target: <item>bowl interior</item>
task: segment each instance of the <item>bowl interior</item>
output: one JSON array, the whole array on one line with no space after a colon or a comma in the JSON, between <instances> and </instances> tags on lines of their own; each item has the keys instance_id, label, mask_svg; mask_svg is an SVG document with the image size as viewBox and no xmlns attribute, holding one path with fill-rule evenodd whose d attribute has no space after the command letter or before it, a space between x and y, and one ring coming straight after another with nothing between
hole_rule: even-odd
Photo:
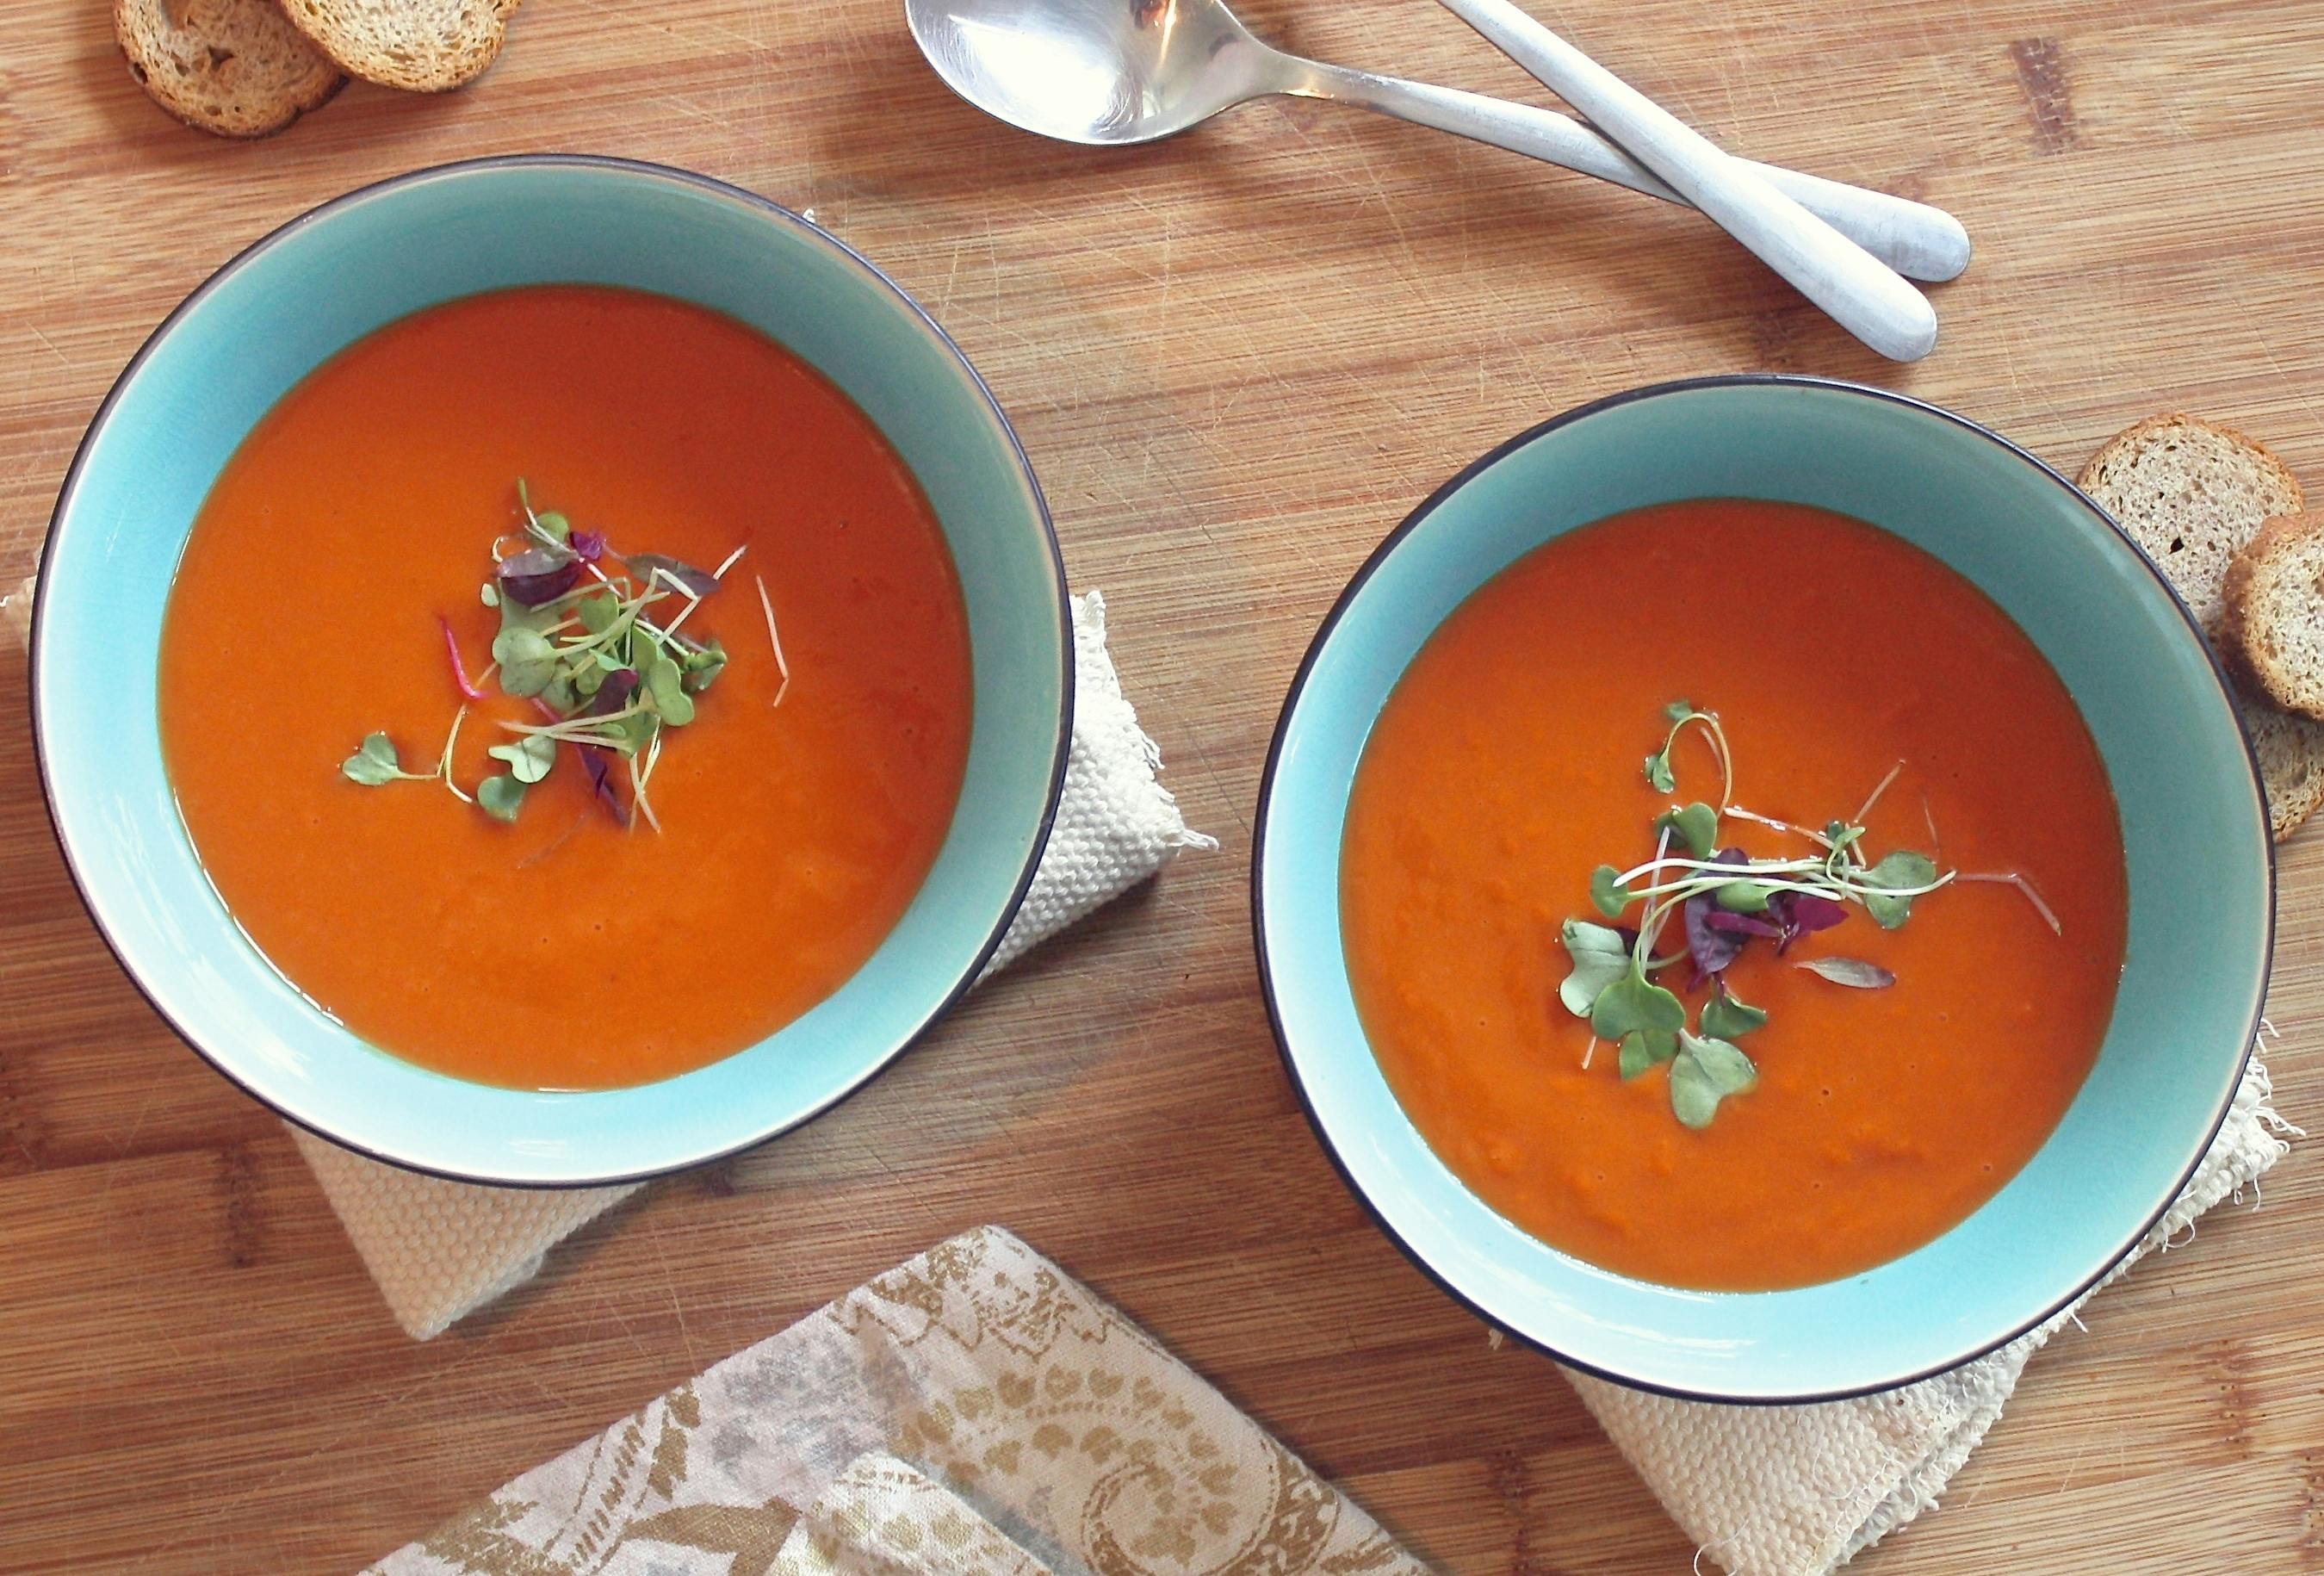
<instances>
[{"instance_id":1,"label":"bowl interior","mask_svg":"<svg viewBox=\"0 0 2324 1576\"><path fill-rule=\"evenodd\" d=\"M872 1075L964 986L997 939L1043 844L1062 771L1071 696L1071 641L1059 564L1040 496L1007 425L975 375L928 319L870 266L805 221L716 184L648 167L570 158L450 166L351 195L270 236L198 292L133 364L91 430L61 498L43 563L35 638L36 723L58 831L92 909L136 979L180 1030L251 1092L304 1124L383 1157L452 1175L521 1183L579 1182L647 1174L723 1154L806 1120ZM488 1088L429 1072L364 1046L311 1007L241 936L197 865L164 776L155 715L156 659L163 605L187 532L215 476L254 422L309 371L364 334L427 306L489 289L552 281L626 285L713 307L767 332L825 373L872 417L915 474L938 515L962 579L973 643L974 723L964 788L950 834L921 892L886 942L838 992L767 1041L693 1073L635 1089L549 1095Z\"/></svg>"},{"instance_id":2,"label":"bowl interior","mask_svg":"<svg viewBox=\"0 0 2324 1576\"><path fill-rule=\"evenodd\" d=\"M1965 422L1875 391L1796 381L1735 380L1661 389L1594 406L1515 441L1440 493L1373 558L1320 635L1282 720L1263 813L1256 881L1263 964L1286 1055L1328 1146L1393 1235L1453 1291L1504 1326L1606 1376L1679 1393L1734 1399L1805 1399L1878 1388L1965 1361L2060 1307L2143 1235L2201 1157L2237 1084L2263 997L2272 926L2272 871L2265 811L2237 719L2208 651L2153 569L2090 503L2037 462ZM1504 1221L1437 1161L1397 1103L1363 1039L1342 952L1337 875L1347 792L1370 727L1404 668L1443 618L1488 578L1540 542L1622 510L1704 495L1753 497L1812 504L1870 521L1932 552L1989 594L2028 633L2064 680L2096 735L2120 804L2130 886L2128 951L2114 1020L2093 1072L2052 1138L2024 1171L1965 1222L1916 1252L1852 1278L1776 1294L1710 1294L1637 1283L1562 1255Z\"/></svg>"}]
</instances>

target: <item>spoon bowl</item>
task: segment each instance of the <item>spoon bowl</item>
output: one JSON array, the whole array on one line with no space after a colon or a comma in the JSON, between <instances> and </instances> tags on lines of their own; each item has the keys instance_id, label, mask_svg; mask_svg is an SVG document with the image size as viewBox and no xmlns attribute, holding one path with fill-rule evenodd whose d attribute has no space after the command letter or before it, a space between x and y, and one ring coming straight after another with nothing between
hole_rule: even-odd
<instances>
[{"instance_id":1,"label":"spoon bowl","mask_svg":"<svg viewBox=\"0 0 2324 1576\"><path fill-rule=\"evenodd\" d=\"M1173 135L1238 103L1287 88L1280 67L1289 60L1257 40L1220 0L906 0L907 23L927 60L954 91L990 115L1035 134L1086 145L1132 145Z\"/></svg>"}]
</instances>

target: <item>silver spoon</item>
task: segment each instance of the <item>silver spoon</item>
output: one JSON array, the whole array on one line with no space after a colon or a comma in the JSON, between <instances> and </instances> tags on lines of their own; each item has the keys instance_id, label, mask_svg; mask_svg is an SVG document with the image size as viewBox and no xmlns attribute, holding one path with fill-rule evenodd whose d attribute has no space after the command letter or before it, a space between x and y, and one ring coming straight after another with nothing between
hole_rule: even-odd
<instances>
[{"instance_id":1,"label":"silver spoon","mask_svg":"<svg viewBox=\"0 0 2324 1576\"><path fill-rule=\"evenodd\" d=\"M1633 158L1582 123L1554 111L1314 61L1277 51L1253 36L1222 0L905 0L908 23L918 45L942 78L969 103L1023 130L1079 144L1114 145L1148 142L1181 132L1229 107L1268 95L1286 94L1348 103L1545 161L1679 204L1687 200ZM1904 275L1928 281L1950 280L1967 267L1971 249L1966 231L1950 215L1930 206L1781 168L1735 160Z\"/></svg>"},{"instance_id":2,"label":"silver spoon","mask_svg":"<svg viewBox=\"0 0 2324 1576\"><path fill-rule=\"evenodd\" d=\"M1880 354L1904 363L1924 358L1936 344L1939 324L1932 306L1912 284L1865 250L1508 0L1441 0L1445 5L1672 186L1842 326Z\"/></svg>"}]
</instances>

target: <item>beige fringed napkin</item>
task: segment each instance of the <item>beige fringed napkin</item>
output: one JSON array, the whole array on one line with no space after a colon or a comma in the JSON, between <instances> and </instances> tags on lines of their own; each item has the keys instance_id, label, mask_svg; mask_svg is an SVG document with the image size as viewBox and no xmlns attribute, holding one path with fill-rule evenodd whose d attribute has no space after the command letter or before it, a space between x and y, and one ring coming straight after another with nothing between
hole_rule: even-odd
<instances>
[{"instance_id":1,"label":"beige fringed napkin","mask_svg":"<svg viewBox=\"0 0 2324 1576\"><path fill-rule=\"evenodd\" d=\"M954 1238L712 1369L379 1562L378 1576L583 1576L861 1572L887 1576L1034 1576L1047 1570L1116 1576L1425 1576L1425 1570L1347 1499L1129 1321L1010 1234L990 1226Z\"/></svg>"},{"instance_id":2,"label":"beige fringed napkin","mask_svg":"<svg viewBox=\"0 0 2324 1576\"><path fill-rule=\"evenodd\" d=\"M1938 1495L1997 1418L2032 1354L2103 1284L2063 1313L1997 1352L1951 1372L1904 1388L1851 1401L1803 1406L1736 1407L1676 1401L1568 1372L1581 1397L1681 1528L1713 1560L1738 1576L1821 1576L1936 1504ZM2116 1274L2151 1251L2164 1249L2202 1213L2231 1197L2240 1199L2289 1148L2283 1135L2298 1133L2272 1109L2267 1072L2255 1055L2226 1121L2186 1190Z\"/></svg>"},{"instance_id":3,"label":"beige fringed napkin","mask_svg":"<svg viewBox=\"0 0 2324 1576\"><path fill-rule=\"evenodd\" d=\"M415 1338L425 1340L535 1276L549 1248L626 1197L640 1185L558 1190L503 1189L443 1181L374 1162L294 1128L290 1131L399 1323ZM1101 594L1093 591L1072 601L1076 668L1074 728L1063 797L1048 844L1027 897L986 972L1003 967L1033 945L1156 873L1181 848L1215 846L1215 842L1187 828L1170 793L1156 780L1161 760L1121 690L1106 646L1106 607ZM20 640L27 633L32 584L29 579L0 602Z\"/></svg>"}]
</instances>

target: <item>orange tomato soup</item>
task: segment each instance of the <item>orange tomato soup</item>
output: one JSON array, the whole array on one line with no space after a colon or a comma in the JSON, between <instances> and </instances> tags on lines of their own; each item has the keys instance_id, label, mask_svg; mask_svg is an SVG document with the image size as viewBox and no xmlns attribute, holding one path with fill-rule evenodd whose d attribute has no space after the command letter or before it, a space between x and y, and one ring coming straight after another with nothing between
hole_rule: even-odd
<instances>
[{"instance_id":1,"label":"orange tomato soup","mask_svg":"<svg viewBox=\"0 0 2324 1576\"><path fill-rule=\"evenodd\" d=\"M918 889L945 835L963 779L971 723L971 663L963 595L939 527L910 474L861 410L792 354L734 319L669 300L612 289L556 286L487 294L428 309L358 342L310 375L260 422L222 473L194 525L169 604L159 677L165 760L195 847L228 909L262 953L320 1008L381 1048L454 1075L520 1088L584 1089L638 1083L690 1069L759 1040L826 997L874 951ZM384 729L411 771L434 765L459 703L438 619L448 619L473 677L485 670L499 616L480 601L496 535L521 530L516 477L534 500L628 552L660 552L709 570L744 543L748 549L685 626L732 654L688 726L669 729L650 795L662 830L615 825L568 747L508 825L431 782L357 786L339 768L365 734ZM490 683L459 733L452 776L467 791L503 767L484 751L539 714ZM764 578L793 680L777 707L779 672L752 576Z\"/></svg>"},{"instance_id":2,"label":"orange tomato soup","mask_svg":"<svg viewBox=\"0 0 2324 1576\"><path fill-rule=\"evenodd\" d=\"M1619 1274L1686 1287L1744 1290L1798 1286L1856 1274L1926 1242L1972 1212L2025 1163L2056 1125L2089 1070L2110 1017L2124 953L2127 899L2118 817L2099 754L2065 688L2022 631L1966 579L1900 539L1842 516L1782 503L1710 499L1647 509L1576 530L1534 551L1479 591L1434 635L1394 691L1368 742L1353 787L1341 870L1345 949L1361 1021L1392 1089L1434 1152L1489 1205L1552 1246ZM1957 883L1917 899L1902 928L1881 931L1860 908L1780 956L1755 940L1728 974L1735 993L1770 1017L1741 1041L1760 1077L1698 1130L1674 1120L1665 1066L1622 1082L1614 1049L1559 1003L1566 918L1601 922L1587 893L1591 869L1651 858L1653 817L1673 803L1719 799L1720 772L1702 732L1690 728L1674 754L1677 792L1655 792L1640 769L1670 726L1662 708L1681 697L1720 715L1733 751L1737 805L1812 828L1853 815L1899 760L1905 765L1866 817L1868 848L1934 853L1941 869L2022 874L2056 911L2061 935L2013 886ZM1868 960L1895 973L1888 989L1845 989L1794 965L1831 954ZM1728 819L1719 839L1758 857L1796 857L1799 839ZM1697 1008L1683 964L1658 977ZM1658 951L1685 945L1674 922Z\"/></svg>"}]
</instances>

